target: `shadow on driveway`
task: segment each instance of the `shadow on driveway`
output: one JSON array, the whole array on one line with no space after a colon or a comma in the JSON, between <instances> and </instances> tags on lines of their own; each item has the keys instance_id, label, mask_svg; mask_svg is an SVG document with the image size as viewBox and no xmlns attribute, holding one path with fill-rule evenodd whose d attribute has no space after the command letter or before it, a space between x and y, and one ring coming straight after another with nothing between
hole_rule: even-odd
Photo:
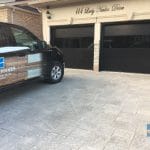
<instances>
[{"instance_id":1,"label":"shadow on driveway","mask_svg":"<svg viewBox=\"0 0 150 150\"><path fill-rule=\"evenodd\" d=\"M45 82L39 81L28 81L30 82L23 83L16 85L8 87L4 89L0 89L0 106L1 104L6 102L7 104L10 101L15 100L15 97L22 97L22 96L27 94L30 93L37 91L41 91L39 90L46 86L48 86L48 84L43 83Z\"/></svg>"}]
</instances>

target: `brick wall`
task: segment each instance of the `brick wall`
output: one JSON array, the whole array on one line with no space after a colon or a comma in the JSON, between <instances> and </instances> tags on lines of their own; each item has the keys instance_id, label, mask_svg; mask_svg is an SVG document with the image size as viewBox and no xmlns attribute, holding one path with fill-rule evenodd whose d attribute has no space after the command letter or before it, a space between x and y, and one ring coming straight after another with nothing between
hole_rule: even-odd
<instances>
[{"instance_id":1,"label":"brick wall","mask_svg":"<svg viewBox=\"0 0 150 150\"><path fill-rule=\"evenodd\" d=\"M8 9L0 9L0 22L8 22Z\"/></svg>"},{"instance_id":2,"label":"brick wall","mask_svg":"<svg viewBox=\"0 0 150 150\"><path fill-rule=\"evenodd\" d=\"M38 37L41 39L43 39L42 28L42 16L39 14L32 13L20 10L14 10L10 8L6 9L0 9L0 21L2 22L6 22L16 24L22 26L26 28L36 35Z\"/></svg>"}]
</instances>

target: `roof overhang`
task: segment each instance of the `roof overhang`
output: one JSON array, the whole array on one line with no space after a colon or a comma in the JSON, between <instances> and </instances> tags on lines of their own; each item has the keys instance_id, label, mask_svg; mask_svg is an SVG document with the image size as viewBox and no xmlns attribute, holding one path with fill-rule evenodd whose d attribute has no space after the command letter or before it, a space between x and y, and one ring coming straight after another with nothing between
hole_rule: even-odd
<instances>
[{"instance_id":1,"label":"roof overhang","mask_svg":"<svg viewBox=\"0 0 150 150\"><path fill-rule=\"evenodd\" d=\"M39 8L43 9L41 8L46 8L48 7L53 8L63 6L79 4L93 3L94 2L103 1L101 0L24 0L26 1L22 1L9 4L11 3L7 4L10 5L28 5L34 7ZM107 0L103 0L105 1Z\"/></svg>"}]
</instances>

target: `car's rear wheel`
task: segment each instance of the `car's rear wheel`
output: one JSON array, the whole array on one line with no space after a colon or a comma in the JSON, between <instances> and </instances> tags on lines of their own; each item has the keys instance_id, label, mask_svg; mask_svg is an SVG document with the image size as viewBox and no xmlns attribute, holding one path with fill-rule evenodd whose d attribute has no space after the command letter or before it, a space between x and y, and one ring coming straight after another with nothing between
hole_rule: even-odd
<instances>
[{"instance_id":1,"label":"car's rear wheel","mask_svg":"<svg viewBox=\"0 0 150 150\"><path fill-rule=\"evenodd\" d=\"M50 83L57 83L61 81L63 77L64 73L64 68L63 64L60 64L62 63L55 61L57 62L53 62L49 68L49 71L47 81Z\"/></svg>"}]
</instances>

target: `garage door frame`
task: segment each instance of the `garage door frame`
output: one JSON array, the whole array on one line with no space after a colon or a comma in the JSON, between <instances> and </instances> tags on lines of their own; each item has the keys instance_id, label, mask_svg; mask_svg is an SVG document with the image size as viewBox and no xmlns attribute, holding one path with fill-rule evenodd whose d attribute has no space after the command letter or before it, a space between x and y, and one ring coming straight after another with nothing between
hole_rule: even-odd
<instances>
[{"instance_id":1,"label":"garage door frame","mask_svg":"<svg viewBox=\"0 0 150 150\"><path fill-rule=\"evenodd\" d=\"M101 24L101 36L100 34L101 38L100 45L100 50L99 63L100 61L99 67L99 71L108 71L110 70L105 70L103 67L103 66L104 60L103 62L104 56L103 58L104 49L103 44L104 46L103 40L104 42L104 35L105 37L104 32L105 26L117 25L132 24L134 25L139 24L150 24L150 20L138 20L134 21L125 21L111 22L105 22ZM137 73L147 73L145 72L134 72ZM112 71L115 72L117 71ZM124 72L126 72L125 70Z\"/></svg>"},{"instance_id":2,"label":"garage door frame","mask_svg":"<svg viewBox=\"0 0 150 150\"><path fill-rule=\"evenodd\" d=\"M92 57L89 59L92 59L88 62L90 63L89 67L90 65L89 69L87 64L87 68L78 68L80 69L84 69L93 70L94 60L94 24L75 24L73 25L62 25L54 26L50 26L50 30L51 42L54 47L55 43L55 41L54 43L56 36L55 37L56 33L55 33L57 29L61 29L74 28L80 28L81 27L82 28L87 27L91 27L93 33L91 37L93 38L93 46L91 48L92 53L91 51L92 54L90 56ZM85 47L84 49L86 49ZM77 67L76 69L78 69Z\"/></svg>"}]
</instances>

